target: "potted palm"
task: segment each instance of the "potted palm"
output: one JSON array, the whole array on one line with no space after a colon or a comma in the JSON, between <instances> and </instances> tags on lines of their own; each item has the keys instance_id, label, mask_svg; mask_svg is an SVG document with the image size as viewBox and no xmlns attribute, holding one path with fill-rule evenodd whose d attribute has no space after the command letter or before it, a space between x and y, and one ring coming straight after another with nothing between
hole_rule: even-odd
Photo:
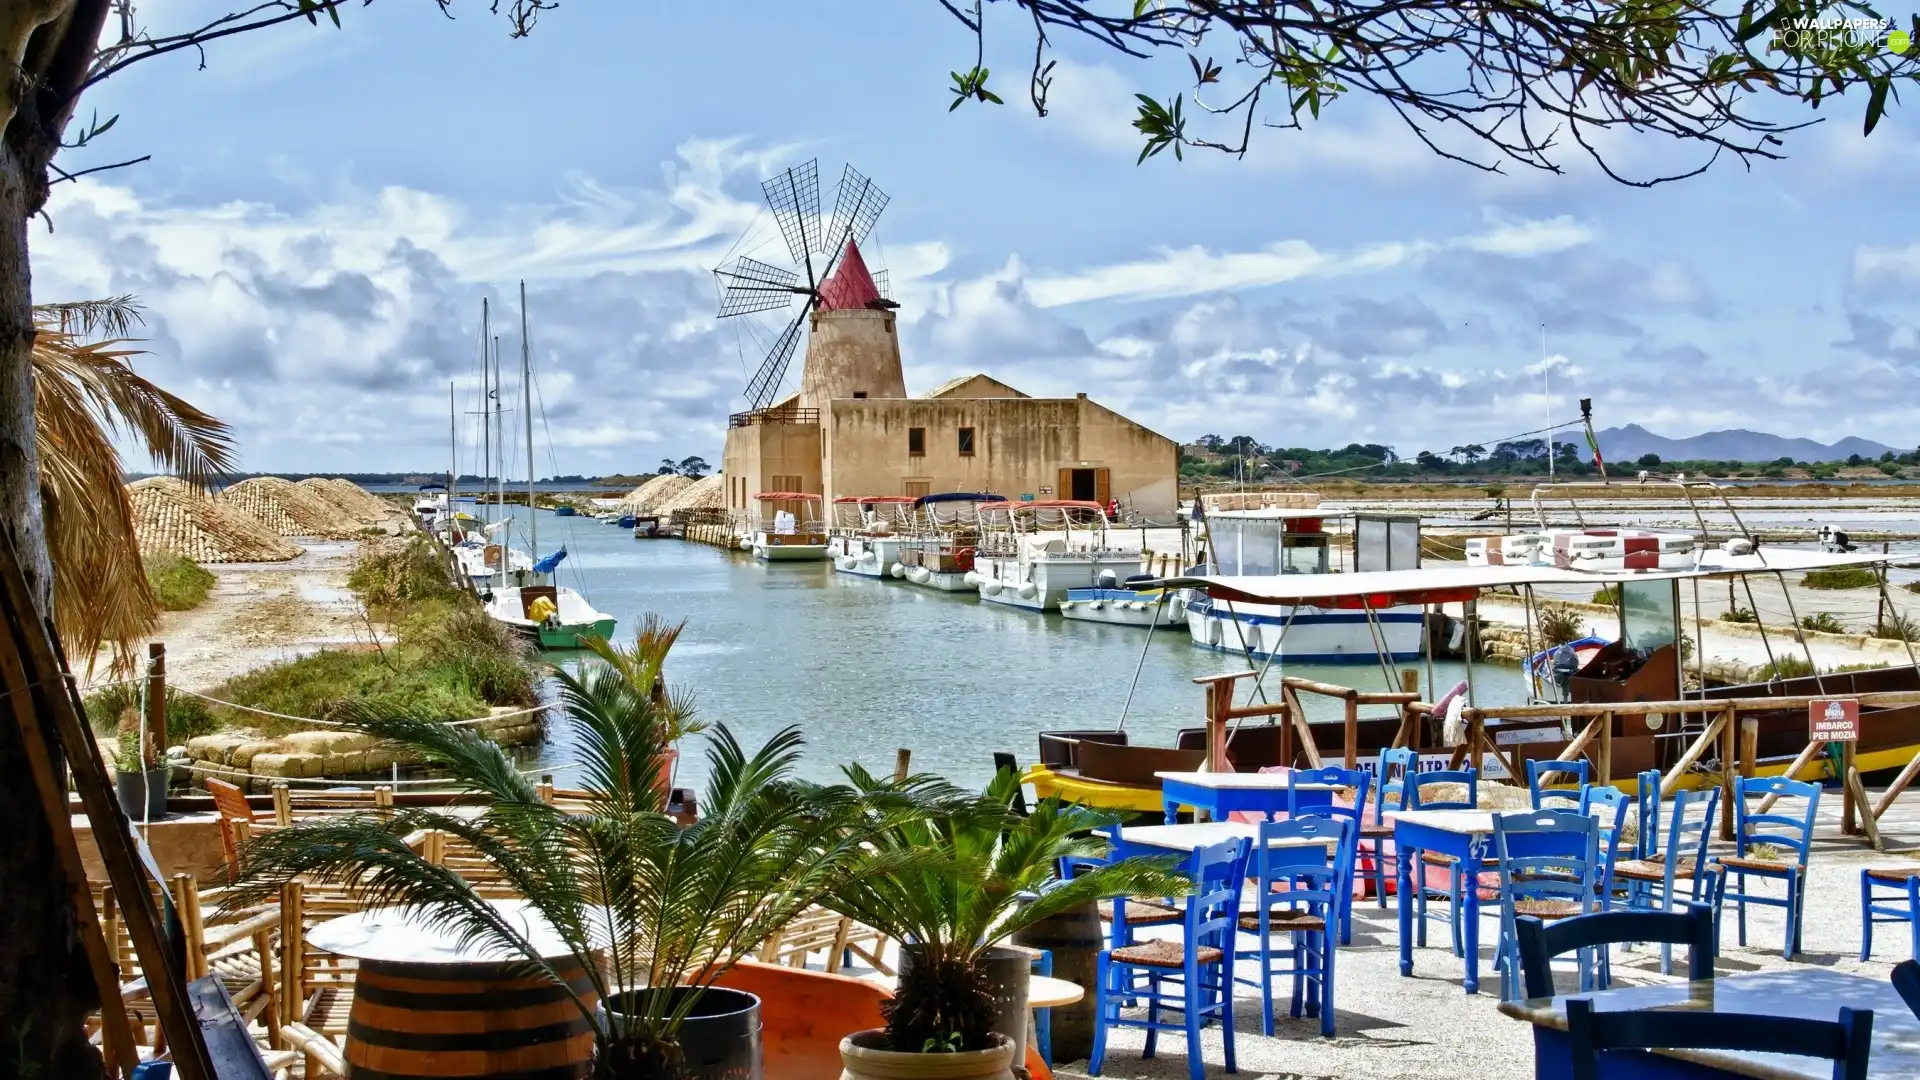
<instances>
[{"instance_id":1,"label":"potted palm","mask_svg":"<svg viewBox=\"0 0 1920 1080\"><path fill-rule=\"evenodd\" d=\"M165 817L168 803L167 788L170 772L169 768L159 757L150 737L144 738L138 728L124 728L118 732L114 756L116 796L121 809L130 820L137 822L158 820Z\"/></svg>"},{"instance_id":2,"label":"potted palm","mask_svg":"<svg viewBox=\"0 0 1920 1080\"><path fill-rule=\"evenodd\" d=\"M659 782L659 791L663 806L668 800L680 753L678 747L683 738L707 730L707 723L696 718L693 697L690 691L668 687L664 677L664 667L668 654L685 628L685 621L670 625L656 613L647 613L642 617L632 645L620 646L592 635L581 635L581 643L635 687L651 696L665 729L663 739L666 745Z\"/></svg>"},{"instance_id":3,"label":"potted palm","mask_svg":"<svg viewBox=\"0 0 1920 1080\"><path fill-rule=\"evenodd\" d=\"M874 870L891 873L914 860L867 844L873 835L921 812L906 794L805 783L793 775L803 740L789 727L750 754L722 724L710 734L703 819L683 828L666 815L657 794L669 727L657 699L610 664L590 659L579 673L556 672L563 720L572 727L587 796L584 810L550 806L497 746L470 731L419 716L354 714L347 726L412 748L479 806L475 816L420 806L302 822L258 836L242 853L241 883L227 902L233 907L272 898L283 883L299 878L347 885L371 906L393 906L523 960L520 969L566 985L555 966L461 876L417 854L408 839L434 829L470 847L546 921L589 975L591 991L566 993L596 1037L591 1075L597 1080L677 1080L714 1075L759 1077L757 998L713 985L726 969L841 881ZM717 1046L702 1041L716 1030L732 1042Z\"/></svg>"},{"instance_id":4,"label":"potted palm","mask_svg":"<svg viewBox=\"0 0 1920 1080\"><path fill-rule=\"evenodd\" d=\"M884 1006L887 1027L852 1033L841 1044L845 1080L928 1078L991 1080L1008 1077L1018 1047L1002 1017L1024 1019L1026 958L1000 946L1021 930L1089 902L1117 895L1177 895L1188 891L1188 882L1172 872L1176 857L1126 859L1059 882L1054 870L1062 857L1104 855L1109 842L1094 831L1117 822L1116 816L1049 797L1024 816L1013 809L1021 788L1017 774L1003 769L982 795L973 796L952 812L903 818L874 833L869 841L878 853L918 852L934 861L906 862L843 881L820 902L901 941L902 954L896 996ZM891 789L854 765L846 770L856 789L878 793Z\"/></svg>"}]
</instances>

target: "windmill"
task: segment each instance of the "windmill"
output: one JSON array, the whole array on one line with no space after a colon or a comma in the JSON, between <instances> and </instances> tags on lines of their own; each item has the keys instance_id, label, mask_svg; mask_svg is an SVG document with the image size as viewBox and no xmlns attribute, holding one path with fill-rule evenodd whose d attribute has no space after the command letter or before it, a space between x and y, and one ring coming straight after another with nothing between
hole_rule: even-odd
<instances>
[{"instance_id":1,"label":"windmill","mask_svg":"<svg viewBox=\"0 0 1920 1080\"><path fill-rule=\"evenodd\" d=\"M870 273L860 250L890 198L868 178L847 165L838 186L831 218L822 223L817 159L785 170L761 185L792 262L791 270L744 256L714 271L720 291L719 319L790 308L797 298L804 298L801 309L777 337L745 389L750 411L764 410L777 400L785 373L815 310L898 306L888 296L887 273Z\"/></svg>"}]
</instances>

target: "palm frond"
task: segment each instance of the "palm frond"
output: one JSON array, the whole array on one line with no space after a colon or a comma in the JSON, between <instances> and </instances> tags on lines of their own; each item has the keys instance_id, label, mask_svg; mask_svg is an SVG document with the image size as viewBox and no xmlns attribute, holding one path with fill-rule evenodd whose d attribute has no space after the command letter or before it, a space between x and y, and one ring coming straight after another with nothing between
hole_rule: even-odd
<instances>
[{"instance_id":1,"label":"palm frond","mask_svg":"<svg viewBox=\"0 0 1920 1080\"><path fill-rule=\"evenodd\" d=\"M36 329L53 329L80 337L102 336L116 338L126 338L137 328L145 325L143 309L133 294L99 299L34 305L34 317Z\"/></svg>"}]
</instances>

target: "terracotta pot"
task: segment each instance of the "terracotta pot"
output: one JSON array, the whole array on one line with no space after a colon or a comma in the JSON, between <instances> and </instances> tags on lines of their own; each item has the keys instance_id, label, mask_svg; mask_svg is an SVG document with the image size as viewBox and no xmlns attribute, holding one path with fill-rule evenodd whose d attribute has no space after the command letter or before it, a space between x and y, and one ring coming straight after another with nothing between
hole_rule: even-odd
<instances>
[{"instance_id":1,"label":"terracotta pot","mask_svg":"<svg viewBox=\"0 0 1920 1080\"><path fill-rule=\"evenodd\" d=\"M662 810L667 806L671 797L672 779L681 753L675 748L668 748L661 757L661 764L656 785Z\"/></svg>"},{"instance_id":2,"label":"terracotta pot","mask_svg":"<svg viewBox=\"0 0 1920 1080\"><path fill-rule=\"evenodd\" d=\"M1015 1080L1011 1067L1015 1054L1015 1043L1003 1035L993 1034L994 1046L986 1050L951 1053L911 1053L882 1049L886 1043L886 1029L876 1028L857 1032L844 1038L840 1045L843 1067L842 1080Z\"/></svg>"}]
</instances>

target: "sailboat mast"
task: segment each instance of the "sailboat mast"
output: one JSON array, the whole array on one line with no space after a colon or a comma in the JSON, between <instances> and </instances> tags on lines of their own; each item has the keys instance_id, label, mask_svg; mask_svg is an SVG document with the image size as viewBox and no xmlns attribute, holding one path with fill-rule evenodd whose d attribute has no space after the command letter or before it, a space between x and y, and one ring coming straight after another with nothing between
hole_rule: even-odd
<instances>
[{"instance_id":1,"label":"sailboat mast","mask_svg":"<svg viewBox=\"0 0 1920 1080\"><path fill-rule=\"evenodd\" d=\"M494 377L494 392L493 407L494 421L499 434L496 447L497 466L494 473L496 497L501 508L502 521L510 516L506 508L504 481L505 437L502 399L503 387L499 362L499 335L493 335L492 350ZM503 569L505 566L505 546L503 542ZM511 529L509 525L507 532L509 541L511 537Z\"/></svg>"},{"instance_id":2,"label":"sailboat mast","mask_svg":"<svg viewBox=\"0 0 1920 1080\"><path fill-rule=\"evenodd\" d=\"M528 475L528 504L530 556L538 561L539 553L537 542L537 517L535 513L535 475L531 405L530 368L528 337L528 323L525 286L523 279L520 283L520 306L522 338L521 342L522 378Z\"/></svg>"},{"instance_id":3,"label":"sailboat mast","mask_svg":"<svg viewBox=\"0 0 1920 1080\"><path fill-rule=\"evenodd\" d=\"M447 517L450 522L454 509L457 484L457 397L454 380L450 380L449 386L450 452L450 470L448 476Z\"/></svg>"},{"instance_id":4,"label":"sailboat mast","mask_svg":"<svg viewBox=\"0 0 1920 1080\"><path fill-rule=\"evenodd\" d=\"M483 398L481 411L483 431L483 455L480 481L481 491L480 505L482 512L483 525L492 525L492 510L487 504L488 473L492 465L491 432L491 419L486 408L493 396L491 385L491 362L488 350L490 337L489 304L487 297L483 297L482 343L482 382Z\"/></svg>"}]
</instances>

